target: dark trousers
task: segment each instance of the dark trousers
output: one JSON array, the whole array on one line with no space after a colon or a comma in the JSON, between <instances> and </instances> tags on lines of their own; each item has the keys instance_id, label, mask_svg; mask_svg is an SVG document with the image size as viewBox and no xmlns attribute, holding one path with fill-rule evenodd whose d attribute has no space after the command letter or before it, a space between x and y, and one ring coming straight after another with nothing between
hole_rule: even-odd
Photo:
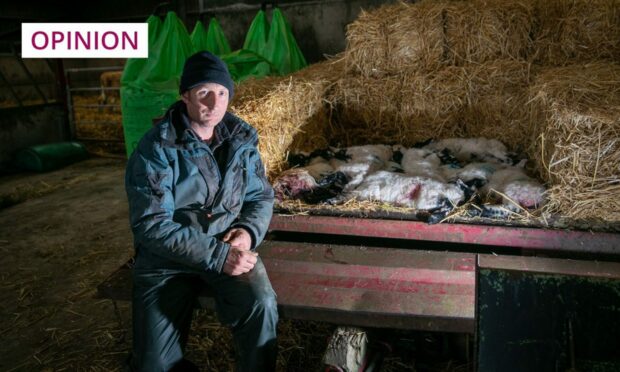
<instances>
[{"instance_id":1,"label":"dark trousers","mask_svg":"<svg viewBox=\"0 0 620 372\"><path fill-rule=\"evenodd\" d=\"M232 329L236 350L236 371L274 371L277 356L276 327L278 320L276 297L261 259L249 273L234 277L225 274L209 273L199 274L175 270L156 270L134 269L133 278L133 349L130 368L135 371L168 371L183 364L183 353L187 340L194 306L198 295L207 284L212 287L215 293L216 311L221 322Z\"/></svg>"}]
</instances>

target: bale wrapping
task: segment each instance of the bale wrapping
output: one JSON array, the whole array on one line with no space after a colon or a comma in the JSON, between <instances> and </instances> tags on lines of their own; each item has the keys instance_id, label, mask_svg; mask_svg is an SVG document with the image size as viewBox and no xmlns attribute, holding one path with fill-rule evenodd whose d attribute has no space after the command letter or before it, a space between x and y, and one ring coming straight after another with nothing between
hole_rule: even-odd
<instances>
[{"instance_id":1,"label":"bale wrapping","mask_svg":"<svg viewBox=\"0 0 620 372\"><path fill-rule=\"evenodd\" d=\"M538 151L535 158L541 174L550 183L548 210L576 219L599 218L608 221L620 221L620 64L597 62L596 63L544 69L536 78L530 92L534 109L533 113L539 124L535 129L539 134Z\"/></svg>"}]
</instances>

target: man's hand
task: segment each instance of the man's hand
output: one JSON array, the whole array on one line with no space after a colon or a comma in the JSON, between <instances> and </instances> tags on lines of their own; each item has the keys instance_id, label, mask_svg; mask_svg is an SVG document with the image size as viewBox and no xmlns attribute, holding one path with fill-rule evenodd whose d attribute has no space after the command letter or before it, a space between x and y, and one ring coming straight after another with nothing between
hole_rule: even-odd
<instances>
[{"instance_id":1,"label":"man's hand","mask_svg":"<svg viewBox=\"0 0 620 372\"><path fill-rule=\"evenodd\" d=\"M252 240L250 233L246 229L242 228L233 228L223 237L223 241L230 244L231 246L240 248L244 250L251 250Z\"/></svg>"},{"instance_id":2,"label":"man's hand","mask_svg":"<svg viewBox=\"0 0 620 372\"><path fill-rule=\"evenodd\" d=\"M223 272L229 275L234 276L240 275L248 272L252 270L257 261L258 253L249 250L243 249L237 246L231 245L226 261L223 268Z\"/></svg>"}]
</instances>

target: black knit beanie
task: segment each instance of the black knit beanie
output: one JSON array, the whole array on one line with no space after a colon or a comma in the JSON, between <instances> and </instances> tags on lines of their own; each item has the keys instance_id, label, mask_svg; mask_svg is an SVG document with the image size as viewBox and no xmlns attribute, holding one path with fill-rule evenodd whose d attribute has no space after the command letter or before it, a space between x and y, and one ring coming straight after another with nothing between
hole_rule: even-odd
<instances>
[{"instance_id":1,"label":"black knit beanie","mask_svg":"<svg viewBox=\"0 0 620 372\"><path fill-rule=\"evenodd\" d=\"M179 89L180 95L200 84L209 83L217 83L227 88L229 92L229 99L232 99L234 92L234 84L226 65L220 58L207 51L203 51L195 54L188 58L184 65Z\"/></svg>"}]
</instances>

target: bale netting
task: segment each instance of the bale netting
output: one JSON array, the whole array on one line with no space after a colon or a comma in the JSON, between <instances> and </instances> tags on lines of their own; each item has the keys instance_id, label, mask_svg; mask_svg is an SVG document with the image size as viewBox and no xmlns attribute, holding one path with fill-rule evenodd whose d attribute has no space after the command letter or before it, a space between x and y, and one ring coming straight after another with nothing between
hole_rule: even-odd
<instances>
[{"instance_id":1,"label":"bale netting","mask_svg":"<svg viewBox=\"0 0 620 372\"><path fill-rule=\"evenodd\" d=\"M469 63L478 63L498 59L525 59L531 47L531 40L530 36L533 26L533 6L525 2L512 0L505 1L497 0L478 0L469 2L452 2L445 8L445 33L448 63L454 65L463 65Z\"/></svg>"},{"instance_id":2,"label":"bale netting","mask_svg":"<svg viewBox=\"0 0 620 372\"><path fill-rule=\"evenodd\" d=\"M482 137L498 139L508 146L512 151L529 152L534 142L531 135L530 120L530 111L527 104L528 100L528 88L531 81L531 66L528 62L508 60L498 60L477 65L470 65L464 68L468 76L469 86L468 104L463 111L463 121L465 137Z\"/></svg>"},{"instance_id":3,"label":"bale netting","mask_svg":"<svg viewBox=\"0 0 620 372\"><path fill-rule=\"evenodd\" d=\"M318 63L285 77L246 81L241 84L231 105L231 110L256 128L260 137L260 149L268 175L271 179L286 167L287 152L291 149L306 150L327 146L327 136L329 121L329 108L325 98L327 90L342 73L342 59Z\"/></svg>"},{"instance_id":4,"label":"bale netting","mask_svg":"<svg viewBox=\"0 0 620 372\"><path fill-rule=\"evenodd\" d=\"M534 116L540 119L538 149L535 159L542 174L550 186L547 210L576 219L602 219L608 221L620 221L620 65L611 63L598 62L590 64L544 69L535 79L535 83L531 89Z\"/></svg>"},{"instance_id":5,"label":"bale netting","mask_svg":"<svg viewBox=\"0 0 620 372\"><path fill-rule=\"evenodd\" d=\"M601 59L618 60L620 56L620 0L534 0L536 5L536 21L534 47L532 58L535 62L545 65L560 66L575 63L582 63Z\"/></svg>"},{"instance_id":6,"label":"bale netting","mask_svg":"<svg viewBox=\"0 0 620 372\"><path fill-rule=\"evenodd\" d=\"M357 19L347 27L347 48L345 52L346 72L359 73L366 77L381 76L387 73L397 73L405 68L435 69L443 63L444 45L442 12L446 2L425 2L413 4L399 3L384 5L372 11L363 11Z\"/></svg>"}]
</instances>

